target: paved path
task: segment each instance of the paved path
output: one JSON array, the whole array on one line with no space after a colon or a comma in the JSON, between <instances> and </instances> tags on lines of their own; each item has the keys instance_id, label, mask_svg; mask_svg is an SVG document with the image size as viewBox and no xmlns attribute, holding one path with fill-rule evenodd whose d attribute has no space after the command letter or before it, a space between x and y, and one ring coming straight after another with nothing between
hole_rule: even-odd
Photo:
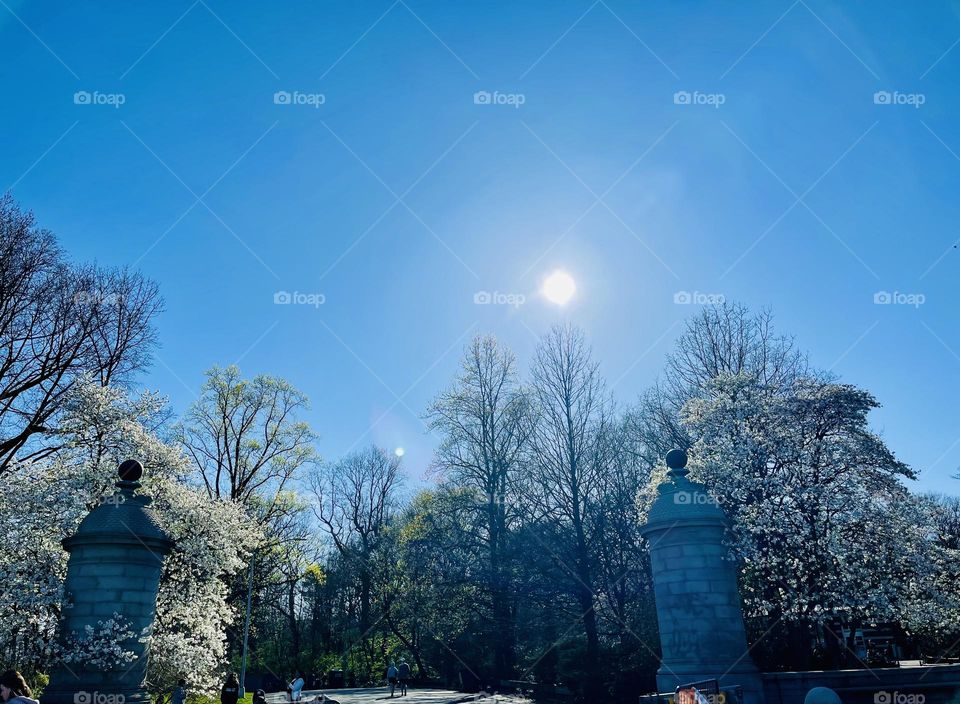
<instances>
[{"instance_id":1,"label":"paved path","mask_svg":"<svg viewBox=\"0 0 960 704\"><path fill-rule=\"evenodd\" d=\"M388 687L372 688L339 689L323 690L325 695L343 704L435 704L445 704L475 696L460 692L438 689L421 689L409 688L407 697L394 696L391 700ZM518 704L525 701L517 698L498 696L483 698L484 704ZM288 701L285 691L267 695L268 703L273 704L281 704ZM313 700L322 690L305 690L301 700L305 704Z\"/></svg>"}]
</instances>

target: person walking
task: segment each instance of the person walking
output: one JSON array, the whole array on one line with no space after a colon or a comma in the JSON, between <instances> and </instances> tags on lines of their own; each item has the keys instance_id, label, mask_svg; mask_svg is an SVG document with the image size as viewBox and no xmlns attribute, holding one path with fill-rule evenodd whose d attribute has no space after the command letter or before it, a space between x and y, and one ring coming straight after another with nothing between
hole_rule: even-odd
<instances>
[{"instance_id":1,"label":"person walking","mask_svg":"<svg viewBox=\"0 0 960 704\"><path fill-rule=\"evenodd\" d=\"M397 676L400 689L400 696L406 696L408 683L410 676L411 670L409 665L404 658L400 663L398 667L398 672Z\"/></svg>"},{"instance_id":2,"label":"person walking","mask_svg":"<svg viewBox=\"0 0 960 704\"><path fill-rule=\"evenodd\" d=\"M390 689L390 698L393 698L398 679L398 670L394 663L391 662L387 669L387 678Z\"/></svg>"},{"instance_id":3,"label":"person walking","mask_svg":"<svg viewBox=\"0 0 960 704\"><path fill-rule=\"evenodd\" d=\"M177 685L174 689L171 695L171 704L186 704L186 699L187 693L185 688L187 683L182 678L178 680Z\"/></svg>"},{"instance_id":4,"label":"person walking","mask_svg":"<svg viewBox=\"0 0 960 704\"><path fill-rule=\"evenodd\" d=\"M220 697L221 704L237 704L239 697L239 693L240 687L238 677L236 673L230 673L226 681L221 690Z\"/></svg>"},{"instance_id":5,"label":"person walking","mask_svg":"<svg viewBox=\"0 0 960 704\"><path fill-rule=\"evenodd\" d=\"M289 685L290 697L291 702L296 702L300 700L305 684L305 680L302 673L299 672Z\"/></svg>"},{"instance_id":6,"label":"person walking","mask_svg":"<svg viewBox=\"0 0 960 704\"><path fill-rule=\"evenodd\" d=\"M38 704L37 700L32 698L33 696L31 690L20 673L14 670L7 670L0 678L0 698L7 704L13 703L18 704Z\"/></svg>"}]
</instances>

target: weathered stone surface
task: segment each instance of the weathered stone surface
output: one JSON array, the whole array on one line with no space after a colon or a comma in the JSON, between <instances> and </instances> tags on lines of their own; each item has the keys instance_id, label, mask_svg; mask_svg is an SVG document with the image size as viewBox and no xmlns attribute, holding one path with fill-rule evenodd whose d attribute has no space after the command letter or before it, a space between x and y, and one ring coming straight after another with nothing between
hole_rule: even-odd
<instances>
[{"instance_id":1,"label":"weathered stone surface","mask_svg":"<svg viewBox=\"0 0 960 704\"><path fill-rule=\"evenodd\" d=\"M162 530L156 516L149 507L150 498L136 493L143 468L136 462L128 460L119 469L118 491L85 517L75 534L63 541L64 548L70 553L65 586L66 596L60 635L61 641L82 636L87 626L97 629L100 623L118 616L137 635L124 643L124 648L135 653L133 662L120 663L108 670L99 670L82 663L56 669L42 695L42 704L71 704L87 695L123 697L114 701L137 704L151 700L144 685L147 661L147 646L140 638L152 628L155 616L157 595L163 561L174 545Z\"/></svg>"},{"instance_id":2,"label":"weathered stone surface","mask_svg":"<svg viewBox=\"0 0 960 704\"><path fill-rule=\"evenodd\" d=\"M748 651L734 566L727 558L728 551L724 543L726 519L718 504L702 485L691 482L686 476L686 455L678 450L668 453L669 477L658 489L659 495L651 509L643 533L649 544L656 605L661 639L662 660L657 679L659 691L672 691L678 686L709 679L718 679L722 687L742 686L747 704L760 704L763 700L762 681Z\"/></svg>"}]
</instances>

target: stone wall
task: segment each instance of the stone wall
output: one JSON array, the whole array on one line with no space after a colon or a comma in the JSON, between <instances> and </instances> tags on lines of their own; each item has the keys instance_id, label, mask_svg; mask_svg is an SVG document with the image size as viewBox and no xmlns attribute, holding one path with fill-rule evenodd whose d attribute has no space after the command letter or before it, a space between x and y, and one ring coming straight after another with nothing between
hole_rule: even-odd
<instances>
[{"instance_id":1,"label":"stone wall","mask_svg":"<svg viewBox=\"0 0 960 704\"><path fill-rule=\"evenodd\" d=\"M960 665L935 665L924 667L879 668L851 670L766 673L762 674L766 704L803 704L806 693L812 688L818 686L827 687L837 692L843 704L947 704L951 702L960 702Z\"/></svg>"}]
</instances>

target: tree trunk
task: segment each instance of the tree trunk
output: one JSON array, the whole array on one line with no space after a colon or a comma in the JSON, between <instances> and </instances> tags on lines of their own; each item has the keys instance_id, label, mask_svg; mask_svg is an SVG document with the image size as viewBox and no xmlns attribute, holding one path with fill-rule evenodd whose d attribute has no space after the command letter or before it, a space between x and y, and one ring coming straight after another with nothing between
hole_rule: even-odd
<instances>
[{"instance_id":1,"label":"tree trunk","mask_svg":"<svg viewBox=\"0 0 960 704\"><path fill-rule=\"evenodd\" d=\"M579 501L575 499L573 515L576 538L577 557L576 562L578 581L577 597L583 616L584 631L586 638L585 668L587 681L582 686L588 701L595 702L601 697L601 688L599 666L599 657L600 649L591 570L589 549L587 545L580 508Z\"/></svg>"},{"instance_id":2,"label":"tree trunk","mask_svg":"<svg viewBox=\"0 0 960 704\"><path fill-rule=\"evenodd\" d=\"M506 529L503 502L491 493L488 497L489 555L490 588L494 649L494 666L496 683L513 678L515 662L515 632L512 613L509 602L510 596L507 578L508 570L505 564L506 546Z\"/></svg>"},{"instance_id":3,"label":"tree trunk","mask_svg":"<svg viewBox=\"0 0 960 704\"><path fill-rule=\"evenodd\" d=\"M289 584L287 597L288 605L288 617L291 634L291 650L293 662L295 667L299 667L299 663L301 651L301 639L299 626L296 615L296 592L297 580L291 580Z\"/></svg>"}]
</instances>

